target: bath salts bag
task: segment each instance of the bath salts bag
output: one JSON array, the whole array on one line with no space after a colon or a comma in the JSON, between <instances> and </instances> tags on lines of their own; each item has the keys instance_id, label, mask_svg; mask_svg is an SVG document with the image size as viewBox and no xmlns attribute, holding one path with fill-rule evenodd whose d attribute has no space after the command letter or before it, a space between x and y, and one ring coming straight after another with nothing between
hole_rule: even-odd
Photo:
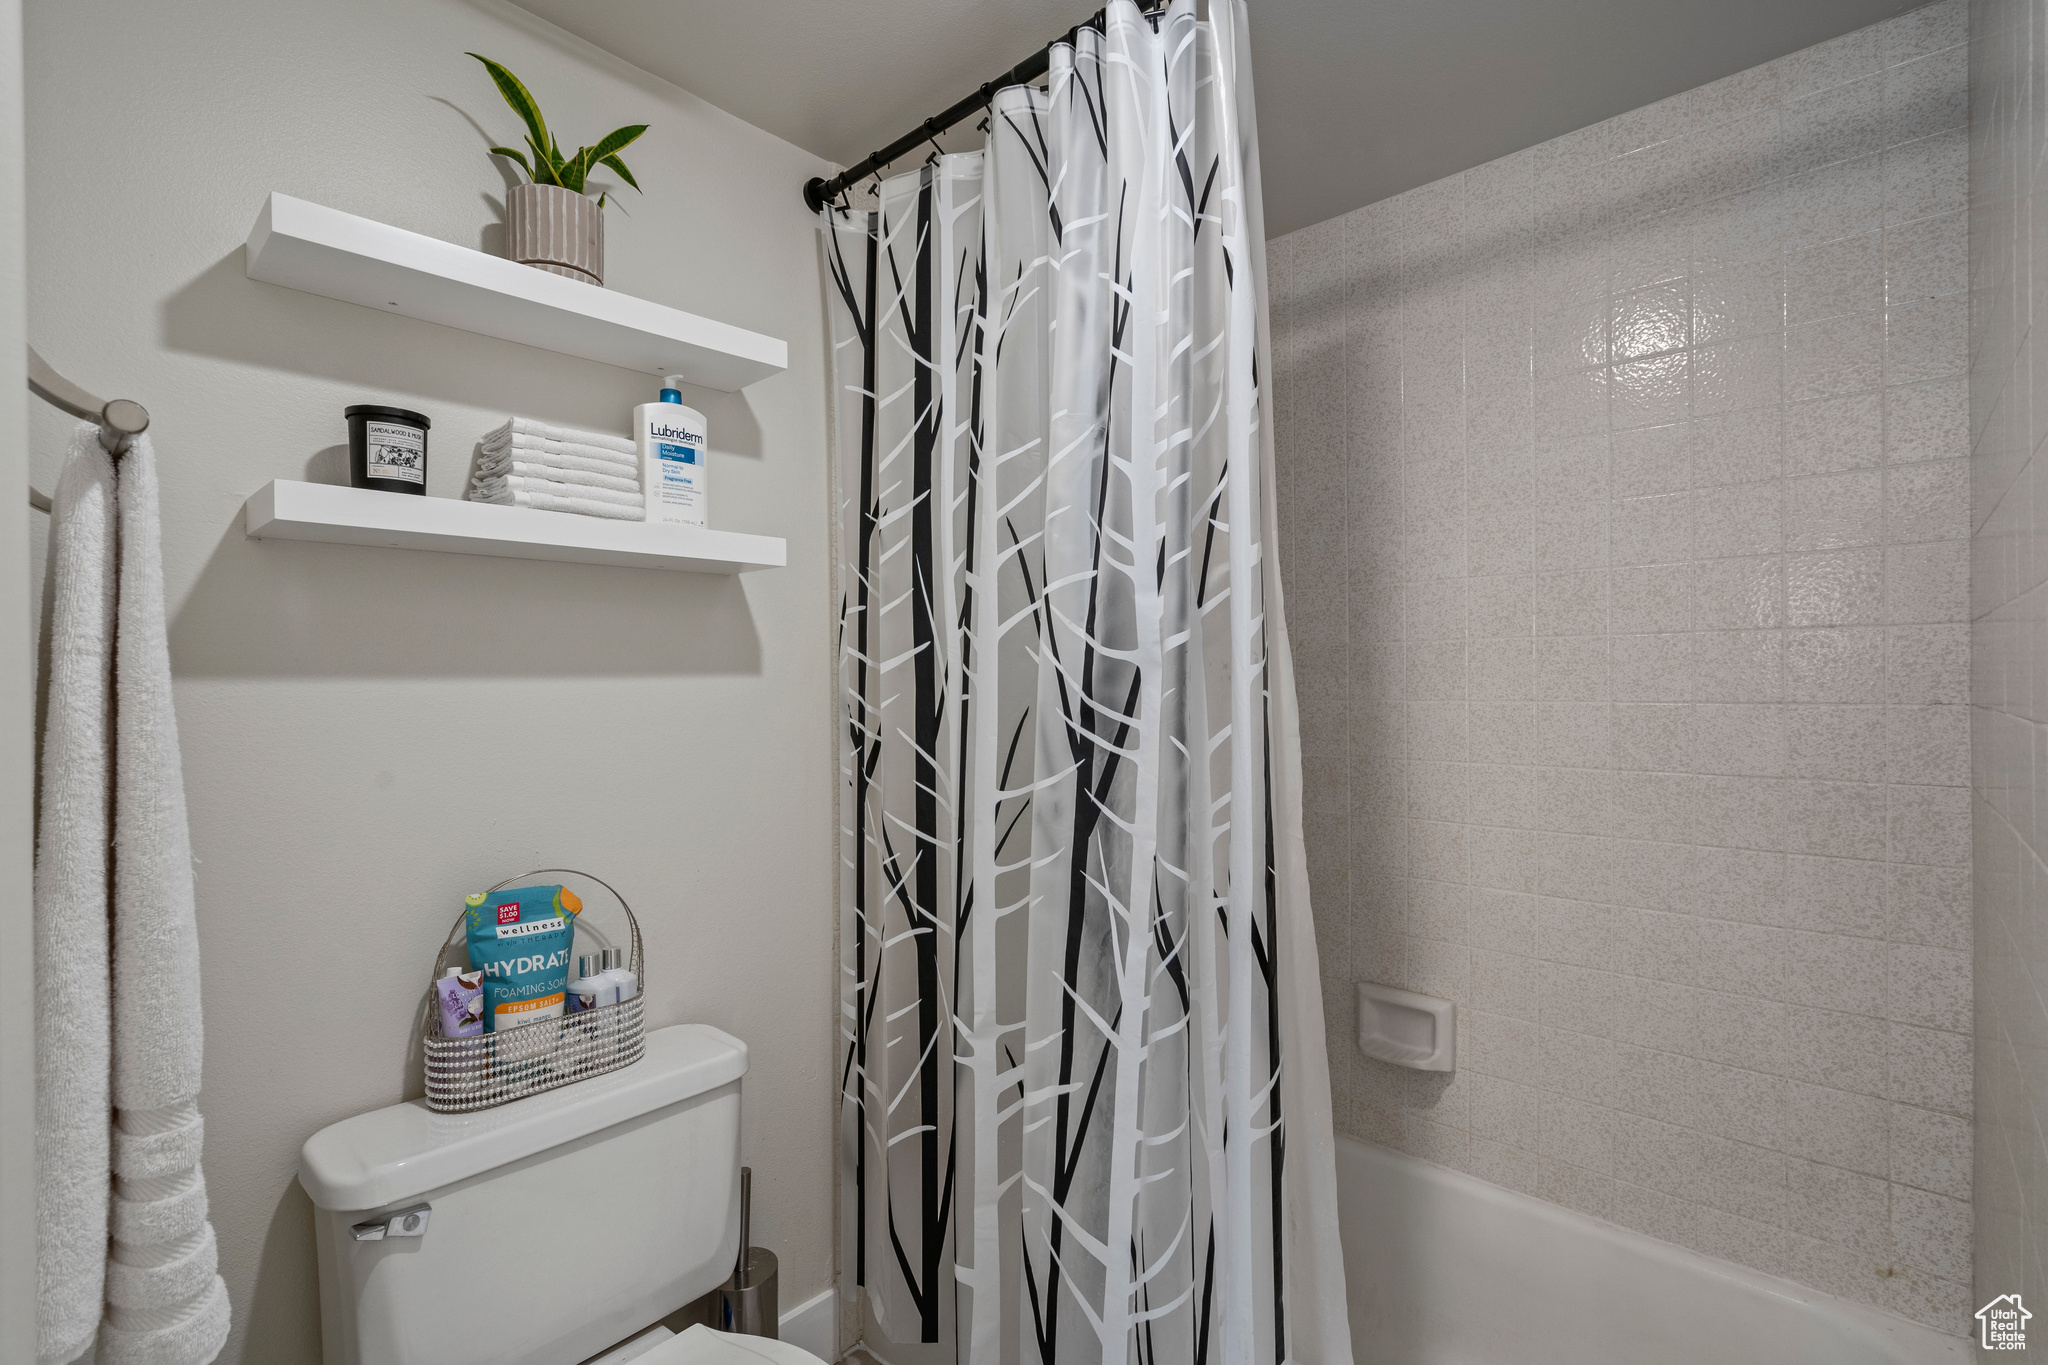
<instances>
[{"instance_id":1,"label":"bath salts bag","mask_svg":"<svg viewBox=\"0 0 2048 1365\"><path fill-rule=\"evenodd\" d=\"M574 932L574 918L582 908L580 897L564 886L547 884L472 895L466 901L467 947L472 970L481 972L487 1029L498 1032L563 1017L569 961Z\"/></svg>"}]
</instances>

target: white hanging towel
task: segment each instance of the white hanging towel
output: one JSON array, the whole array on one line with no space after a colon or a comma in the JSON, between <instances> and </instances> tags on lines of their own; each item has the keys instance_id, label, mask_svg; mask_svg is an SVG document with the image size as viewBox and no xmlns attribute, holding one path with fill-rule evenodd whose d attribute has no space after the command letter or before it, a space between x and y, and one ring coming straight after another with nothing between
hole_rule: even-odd
<instances>
[{"instance_id":1,"label":"white hanging towel","mask_svg":"<svg viewBox=\"0 0 2048 1365\"><path fill-rule=\"evenodd\" d=\"M229 1330L229 1309L199 1164L203 1129L197 1105L203 1052L199 954L189 831L166 636L158 491L153 452L147 434L137 437L118 465L120 561L116 626L113 941L113 1211L100 1365L203 1365L218 1356Z\"/></svg>"},{"instance_id":2,"label":"white hanging towel","mask_svg":"<svg viewBox=\"0 0 2048 1365\"><path fill-rule=\"evenodd\" d=\"M39 832L33 887L36 1076L37 1284L38 1365L67 1365L91 1347L101 1317L109 1215L110 1000L108 950L108 867L115 606L115 474L89 425L76 438L53 499L49 577L52 603Z\"/></svg>"},{"instance_id":3,"label":"white hanging towel","mask_svg":"<svg viewBox=\"0 0 2048 1365\"><path fill-rule=\"evenodd\" d=\"M119 463L117 513L111 469L102 474L109 506L100 564L113 649L111 730L102 686L97 758L73 751L81 771L101 773L101 811L111 773L112 883L103 815L97 850L78 839L61 845L73 862L99 859L98 902L72 897L80 932L112 947L111 996L103 958L96 982L100 992L96 1166L79 1165L75 1179L97 1181L96 1267L86 1287L99 1337L98 1365L207 1365L225 1345L230 1316L199 1164L203 1129L197 1107L203 1046L198 949L189 839L165 631L158 503L153 454L147 436L139 437ZM37 886L39 1027L43 1009L44 866L54 852L47 818ZM77 467L105 468L95 426L81 426L63 488ZM73 782L46 739L45 792ZM57 656L53 640L51 732L57 731ZM45 1277L44 1302L73 1310L72 1293L51 1294ZM45 1343L68 1350L53 1331Z\"/></svg>"}]
</instances>

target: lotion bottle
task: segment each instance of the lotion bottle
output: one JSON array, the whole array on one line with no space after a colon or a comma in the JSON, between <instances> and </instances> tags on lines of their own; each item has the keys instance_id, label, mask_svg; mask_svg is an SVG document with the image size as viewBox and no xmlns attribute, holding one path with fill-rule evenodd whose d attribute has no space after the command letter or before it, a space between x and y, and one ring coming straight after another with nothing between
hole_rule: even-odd
<instances>
[{"instance_id":1,"label":"lotion bottle","mask_svg":"<svg viewBox=\"0 0 2048 1365\"><path fill-rule=\"evenodd\" d=\"M602 976L610 988L610 996L613 1003L622 1003L633 998L637 993L637 974L625 967L626 953L625 949L607 950L607 969Z\"/></svg>"},{"instance_id":2,"label":"lotion bottle","mask_svg":"<svg viewBox=\"0 0 2048 1365\"><path fill-rule=\"evenodd\" d=\"M659 401L640 405L634 409L636 439L647 522L708 525L707 422L701 413L681 403L681 375L664 378Z\"/></svg>"},{"instance_id":3,"label":"lotion bottle","mask_svg":"<svg viewBox=\"0 0 2048 1365\"><path fill-rule=\"evenodd\" d=\"M577 978L568 983L567 992L571 1003L570 1012L582 1012L594 1009L605 1003L602 999L602 983L597 979L599 973L592 971L592 960L588 954L578 958Z\"/></svg>"}]
</instances>

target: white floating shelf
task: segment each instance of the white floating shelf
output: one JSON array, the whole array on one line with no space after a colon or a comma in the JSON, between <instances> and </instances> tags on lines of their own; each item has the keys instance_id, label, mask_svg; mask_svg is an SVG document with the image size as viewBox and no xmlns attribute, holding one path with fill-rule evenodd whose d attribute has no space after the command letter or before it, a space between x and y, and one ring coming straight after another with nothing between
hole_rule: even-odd
<instances>
[{"instance_id":1,"label":"white floating shelf","mask_svg":"<svg viewBox=\"0 0 2048 1365\"><path fill-rule=\"evenodd\" d=\"M787 551L784 539L683 525L616 521L581 515L275 479L245 502L245 533L252 539L284 539L566 562L578 562L727 575L787 566Z\"/></svg>"},{"instance_id":2,"label":"white floating shelf","mask_svg":"<svg viewBox=\"0 0 2048 1365\"><path fill-rule=\"evenodd\" d=\"M447 326L657 375L679 374L701 387L732 392L788 368L784 341L274 192L265 201L247 241L246 272L250 278Z\"/></svg>"}]
</instances>

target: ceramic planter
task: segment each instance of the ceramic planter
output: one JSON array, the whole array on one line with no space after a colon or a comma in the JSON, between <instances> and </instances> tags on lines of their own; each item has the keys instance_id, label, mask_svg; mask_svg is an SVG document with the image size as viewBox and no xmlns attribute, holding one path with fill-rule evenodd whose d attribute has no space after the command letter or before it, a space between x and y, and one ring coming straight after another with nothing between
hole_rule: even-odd
<instances>
[{"instance_id":1,"label":"ceramic planter","mask_svg":"<svg viewBox=\"0 0 2048 1365\"><path fill-rule=\"evenodd\" d=\"M513 260L590 284L603 284L603 218L596 199L558 186L527 183L511 187L507 193L507 254Z\"/></svg>"}]
</instances>

